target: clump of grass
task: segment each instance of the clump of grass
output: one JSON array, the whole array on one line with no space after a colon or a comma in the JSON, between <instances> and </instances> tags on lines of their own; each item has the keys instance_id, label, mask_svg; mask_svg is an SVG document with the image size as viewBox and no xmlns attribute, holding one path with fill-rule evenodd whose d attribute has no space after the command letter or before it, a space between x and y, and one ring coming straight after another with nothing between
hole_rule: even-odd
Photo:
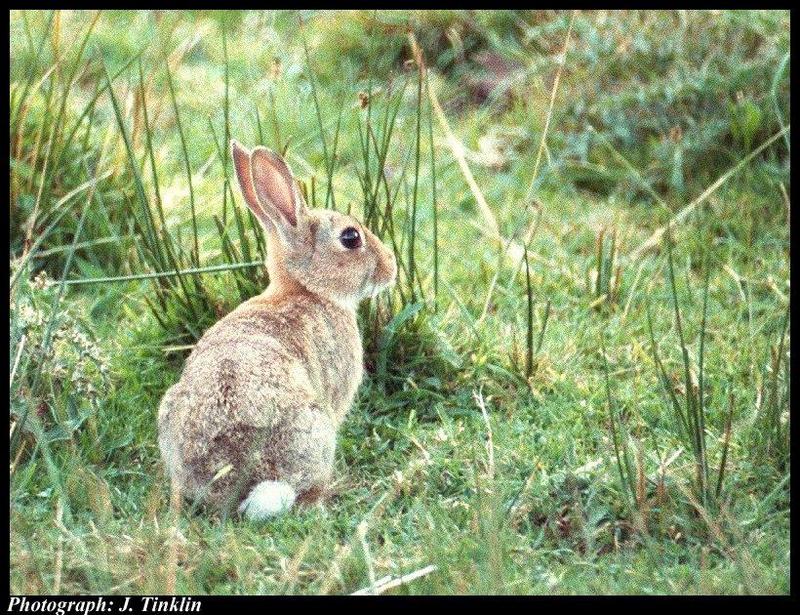
<instances>
[{"instance_id":1,"label":"clump of grass","mask_svg":"<svg viewBox=\"0 0 800 615\"><path fill-rule=\"evenodd\" d=\"M760 402L758 423L761 440L758 447L763 455L772 462L781 475L788 469L790 450L790 424L789 401L790 384L789 343L790 310L787 304L781 328L781 333L778 343L769 345L770 358L764 370L758 398Z\"/></svg>"},{"instance_id":2,"label":"clump of grass","mask_svg":"<svg viewBox=\"0 0 800 615\"><path fill-rule=\"evenodd\" d=\"M663 444L659 442L656 431L642 419L638 406L638 394L634 397L633 408L629 408L614 395L606 347L605 335L601 334L600 343L600 352L602 356L605 402L608 415L607 425L613 448L616 472L618 479L618 490L622 499L621 516L616 522L618 529L625 526L629 545L633 539L640 546L646 543L652 532L662 539L672 531L664 523L665 519L681 518L681 509L670 504L671 500L667 485L667 468L682 453L679 448L669 460L662 456ZM645 452L654 451L658 458L658 468L652 478L652 470L648 471ZM727 422L725 447L722 454L721 466L725 466L730 433L730 422Z\"/></svg>"},{"instance_id":3,"label":"clump of grass","mask_svg":"<svg viewBox=\"0 0 800 615\"><path fill-rule=\"evenodd\" d=\"M148 109L142 65L139 61L139 96L145 139L146 162L140 167L119 103L110 85L110 76L106 73L113 111L124 143L129 165L134 176L138 211L131 210L132 221L143 239L137 249L139 260L153 275L154 300L146 298L149 308L165 331L172 335L176 344L191 342L199 338L203 331L230 308L217 300L199 274L188 272L199 267L199 240L191 180L192 170L175 95L175 89L167 66L167 79L181 144L181 153L188 180L192 229L190 246L185 246L166 225ZM209 120L216 150L223 169L222 216L214 216L221 252L221 262L215 271L229 271L238 290L240 302L261 291L266 283L266 270L258 264L265 261L265 245L261 229L249 212L245 214L236 204L228 173L229 102L227 84L227 48L224 26L222 32L225 61L224 135L222 143L217 139L213 123ZM148 196L143 177L147 161L151 172L153 197ZM232 238L232 234L237 239L238 249ZM232 215L228 218L229 202ZM231 230L231 220L236 231Z\"/></svg>"},{"instance_id":4,"label":"clump of grass","mask_svg":"<svg viewBox=\"0 0 800 615\"><path fill-rule=\"evenodd\" d=\"M537 358L542 347L551 309L551 300L548 298L546 302L540 328L536 336L536 342L534 343L535 328L534 321L534 304L533 289L531 281L528 252L527 247L525 247L524 254L525 273L526 312L526 348L524 378L526 382L530 383L530 380L534 375L537 368Z\"/></svg>"},{"instance_id":5,"label":"clump of grass","mask_svg":"<svg viewBox=\"0 0 800 615\"><path fill-rule=\"evenodd\" d=\"M70 499L66 493L65 472L55 457L55 450L70 442L97 439L100 427L96 416L110 387L109 350L114 343L98 339L83 304L63 302L64 286L51 285L45 273L40 273L33 281L24 276L12 292L12 316L10 324L12 359L10 374L10 431L11 476L15 478L15 494L41 479L34 470L37 466L37 459L44 464L46 479L50 490L61 499L67 518L71 513Z\"/></svg>"},{"instance_id":6,"label":"clump of grass","mask_svg":"<svg viewBox=\"0 0 800 615\"><path fill-rule=\"evenodd\" d=\"M684 325L677 292L672 249L672 236L668 228L666 237L668 282L674 310L675 324L683 367L683 385L674 385L668 375L660 356L655 339L649 303L647 307L647 319L653 359L668 407L673 413L676 432L693 453L695 465L694 484L696 495L703 506L707 507L717 502L720 494L726 469L727 450L730 439L730 434L725 438L718 467L713 477L708 449L707 432L707 377L704 363L710 269L707 265L703 290L703 301L701 322L699 332L698 363L696 367L698 375L696 382L684 333Z\"/></svg>"},{"instance_id":7,"label":"clump of grass","mask_svg":"<svg viewBox=\"0 0 800 615\"><path fill-rule=\"evenodd\" d=\"M637 493L637 485L636 476L633 470L634 466L631 457L627 431L624 426L612 396L608 362L604 341L601 340L600 350L602 357L609 430L611 435L619 481L620 490L625 494L625 500L630 510L635 510L635 505L640 503Z\"/></svg>"},{"instance_id":8,"label":"clump of grass","mask_svg":"<svg viewBox=\"0 0 800 615\"><path fill-rule=\"evenodd\" d=\"M10 193L11 254L25 259L34 272L43 269L56 278L63 269L81 216L78 204L91 194L92 214L84 218L83 239L77 247L76 264L84 270L109 274L119 273L127 264L126 251L135 241L128 227L124 194L131 178L114 167L112 158L102 154L102 135L96 124L99 101L107 86L97 83L88 93L88 102L79 103L75 85L92 72L92 60L85 58L85 52L100 14L96 12L70 44L65 44L60 35L61 12L52 10L43 23L40 35L36 41L28 16L24 10L21 14L30 37L27 53L34 56L23 79L12 83L10 128L11 142Z\"/></svg>"}]
</instances>

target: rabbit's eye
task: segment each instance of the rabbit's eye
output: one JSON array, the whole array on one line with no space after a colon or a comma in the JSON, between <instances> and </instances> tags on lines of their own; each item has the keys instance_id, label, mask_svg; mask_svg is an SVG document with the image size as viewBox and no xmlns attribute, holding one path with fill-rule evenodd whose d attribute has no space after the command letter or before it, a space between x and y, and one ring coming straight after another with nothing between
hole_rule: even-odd
<instances>
[{"instance_id":1,"label":"rabbit's eye","mask_svg":"<svg viewBox=\"0 0 800 615\"><path fill-rule=\"evenodd\" d=\"M359 231L353 227L348 227L341 232L340 239L341 244L349 249L356 249L362 246L362 241Z\"/></svg>"}]
</instances>

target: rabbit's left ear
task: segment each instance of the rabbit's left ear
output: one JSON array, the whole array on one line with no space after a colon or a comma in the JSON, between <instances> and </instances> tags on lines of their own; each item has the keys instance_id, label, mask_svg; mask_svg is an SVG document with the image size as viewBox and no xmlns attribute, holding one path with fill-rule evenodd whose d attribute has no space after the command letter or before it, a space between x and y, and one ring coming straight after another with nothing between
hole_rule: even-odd
<instances>
[{"instance_id":1,"label":"rabbit's left ear","mask_svg":"<svg viewBox=\"0 0 800 615\"><path fill-rule=\"evenodd\" d=\"M250 153L235 141L231 143L234 164L241 189L248 206L265 227L275 229L284 240L289 241L296 235L298 225L305 218L305 205L289 167L279 155L265 147L257 146Z\"/></svg>"},{"instance_id":2,"label":"rabbit's left ear","mask_svg":"<svg viewBox=\"0 0 800 615\"><path fill-rule=\"evenodd\" d=\"M251 153L243 147L236 140L231 141L232 156L237 177L243 196L248 207L259 220L263 226L267 228L271 227L273 223L262 208L255 190L251 170Z\"/></svg>"}]
</instances>

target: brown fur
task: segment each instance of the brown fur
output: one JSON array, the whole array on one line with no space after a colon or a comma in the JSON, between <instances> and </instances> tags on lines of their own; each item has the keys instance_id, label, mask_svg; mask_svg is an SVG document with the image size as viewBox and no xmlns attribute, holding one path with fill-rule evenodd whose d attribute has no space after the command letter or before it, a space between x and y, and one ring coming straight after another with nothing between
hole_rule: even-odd
<instances>
[{"instance_id":1,"label":"brown fur","mask_svg":"<svg viewBox=\"0 0 800 615\"><path fill-rule=\"evenodd\" d=\"M159 442L169 473L183 493L221 507L234 507L262 480L283 480L293 486L301 501L315 501L331 480L336 433L349 408L362 377L362 348L354 311L359 301L393 282L397 272L393 253L353 218L328 210L308 210L284 161L271 151L257 147L251 154L233 142L235 166L245 200L266 229L269 238L267 264L271 282L265 292L245 302L206 331L187 360L180 380L167 391L158 410ZM351 226L359 230L364 246L353 251L342 246L338 239L342 230Z\"/></svg>"}]
</instances>

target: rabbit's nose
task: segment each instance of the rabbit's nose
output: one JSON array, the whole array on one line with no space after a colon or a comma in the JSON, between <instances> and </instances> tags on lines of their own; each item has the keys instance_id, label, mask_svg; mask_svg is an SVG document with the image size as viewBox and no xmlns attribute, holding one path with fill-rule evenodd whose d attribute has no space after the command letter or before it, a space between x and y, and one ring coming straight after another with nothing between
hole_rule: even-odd
<instances>
[{"instance_id":1,"label":"rabbit's nose","mask_svg":"<svg viewBox=\"0 0 800 615\"><path fill-rule=\"evenodd\" d=\"M384 247L383 253L378 266L376 278L378 279L379 283L387 285L392 284L395 282L397 274L397 264L395 256L393 252L387 248Z\"/></svg>"},{"instance_id":2,"label":"rabbit's nose","mask_svg":"<svg viewBox=\"0 0 800 615\"><path fill-rule=\"evenodd\" d=\"M393 282L396 277L398 268L397 265L396 257L393 251L387 249L386 252L387 252L388 260L389 265L390 277Z\"/></svg>"}]
</instances>

